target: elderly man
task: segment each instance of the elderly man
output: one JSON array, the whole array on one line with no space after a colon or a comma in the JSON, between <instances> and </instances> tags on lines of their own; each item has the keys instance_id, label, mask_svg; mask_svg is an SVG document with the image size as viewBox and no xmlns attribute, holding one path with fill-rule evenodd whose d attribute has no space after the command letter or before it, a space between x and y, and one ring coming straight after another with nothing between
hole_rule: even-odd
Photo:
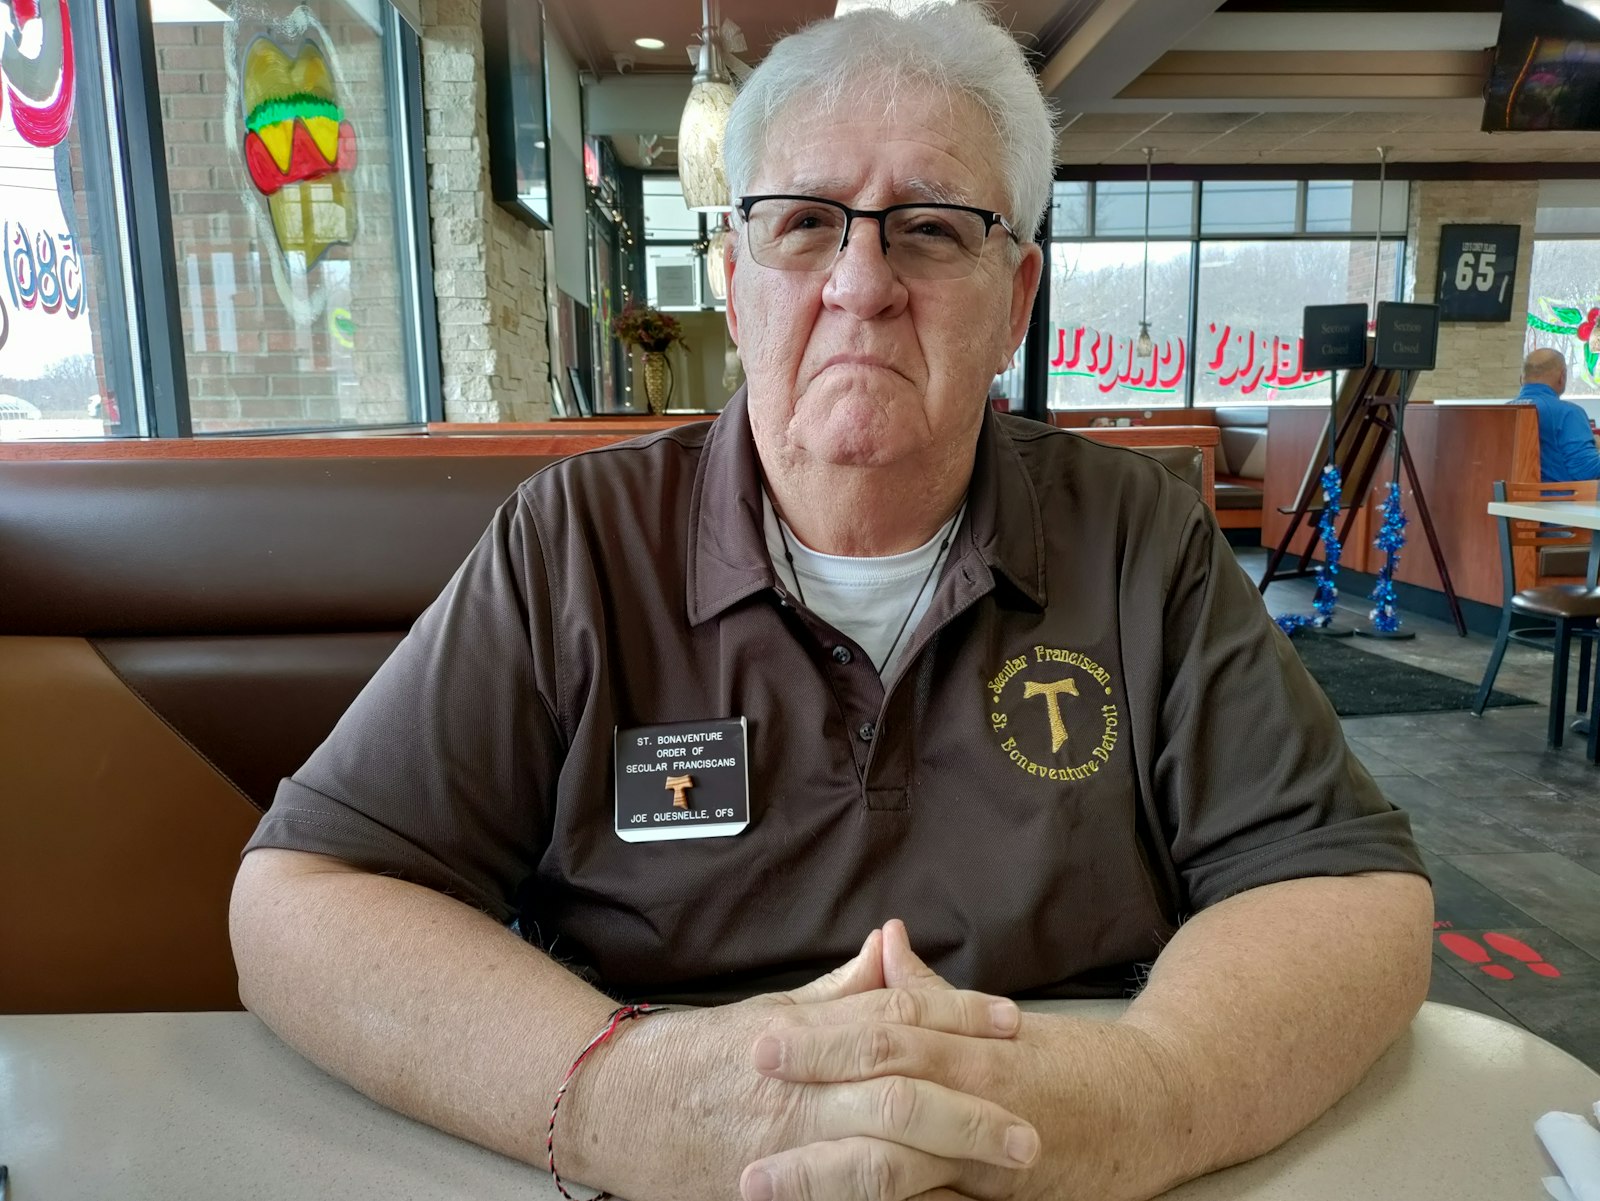
<instances>
[{"instance_id":1,"label":"elderly man","mask_svg":"<svg viewBox=\"0 0 1600 1201\"><path fill-rule=\"evenodd\" d=\"M1587 414L1579 405L1560 399L1568 381L1567 362L1558 351L1540 348L1529 353L1523 364L1523 385L1513 403L1532 404L1537 410L1540 435L1541 481L1549 483L1600 479L1600 454Z\"/></svg>"},{"instance_id":2,"label":"elderly man","mask_svg":"<svg viewBox=\"0 0 1600 1201\"><path fill-rule=\"evenodd\" d=\"M1332 711L1271 623L1199 497L1150 460L990 412L984 391L1024 337L1043 256L1029 239L1050 193L1053 134L1047 108L1017 46L975 6L904 18L869 11L814 26L778 44L739 95L726 141L736 212L728 316L749 380L719 420L566 460L520 487L443 594L264 818L236 887L232 927L246 1003L303 1054L385 1104L510 1155L543 1164L553 1095L619 999L697 1003L620 1026L571 1079L554 1131L559 1171L637 1201L684 1199L1140 1198L1275 1146L1335 1102L1407 1024L1427 989L1430 895L1406 824L1347 750ZM1009 996L1129 996L1139 996L1116 1023L1019 1013Z\"/></svg>"}]
</instances>

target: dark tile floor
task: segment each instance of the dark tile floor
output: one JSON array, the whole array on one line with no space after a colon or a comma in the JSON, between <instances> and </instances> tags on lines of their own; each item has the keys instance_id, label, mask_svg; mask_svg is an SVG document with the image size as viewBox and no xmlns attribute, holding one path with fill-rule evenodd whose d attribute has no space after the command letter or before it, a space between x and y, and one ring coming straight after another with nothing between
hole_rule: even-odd
<instances>
[{"instance_id":1,"label":"dark tile floor","mask_svg":"<svg viewBox=\"0 0 1600 1201\"><path fill-rule=\"evenodd\" d=\"M1351 745L1394 802L1408 812L1433 879L1436 901L1431 999L1483 1012L1522 1025L1600 1070L1600 768L1585 762L1582 741L1569 733L1560 751L1544 747L1551 657L1535 649L1512 646L1495 686L1541 702L1535 705L1487 710L1483 719L1461 712L1344 719ZM1492 641L1474 634L1462 640L1450 625L1404 613L1404 625L1418 636L1407 643L1360 642L1360 647L1476 684L1485 668ZM1311 584L1298 581L1272 585L1266 598L1272 612L1310 612ZM1341 599L1341 620L1353 626L1371 608L1360 595ZM1240 550L1237 556L1251 578L1259 578L1266 559L1259 551Z\"/></svg>"}]
</instances>

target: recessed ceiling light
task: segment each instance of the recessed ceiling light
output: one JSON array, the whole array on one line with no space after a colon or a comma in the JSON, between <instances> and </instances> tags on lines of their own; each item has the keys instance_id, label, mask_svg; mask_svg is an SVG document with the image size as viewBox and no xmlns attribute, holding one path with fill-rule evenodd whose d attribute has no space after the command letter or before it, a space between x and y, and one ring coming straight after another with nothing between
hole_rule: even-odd
<instances>
[{"instance_id":1,"label":"recessed ceiling light","mask_svg":"<svg viewBox=\"0 0 1600 1201\"><path fill-rule=\"evenodd\" d=\"M649 37L641 37L634 40L634 44L641 49L653 51L658 51L665 48L665 42L659 38Z\"/></svg>"}]
</instances>

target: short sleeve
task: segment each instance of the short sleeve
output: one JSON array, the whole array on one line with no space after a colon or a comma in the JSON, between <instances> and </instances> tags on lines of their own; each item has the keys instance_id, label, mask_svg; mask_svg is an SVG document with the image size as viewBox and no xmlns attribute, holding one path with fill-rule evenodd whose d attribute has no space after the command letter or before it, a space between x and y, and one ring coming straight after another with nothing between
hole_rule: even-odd
<instances>
[{"instance_id":1,"label":"short sleeve","mask_svg":"<svg viewBox=\"0 0 1600 1201\"><path fill-rule=\"evenodd\" d=\"M327 854L374 872L395 875L449 894L506 922L517 913L516 898L548 841L554 793L563 755L548 589L532 515L519 494L504 505L462 566L305 765L282 785L247 848L277 847Z\"/></svg>"},{"instance_id":2,"label":"short sleeve","mask_svg":"<svg viewBox=\"0 0 1600 1201\"><path fill-rule=\"evenodd\" d=\"M1586 414L1579 406L1569 404L1563 406L1560 433L1563 457L1569 480L1586 480L1600 478L1600 449L1596 448L1595 438Z\"/></svg>"},{"instance_id":3,"label":"short sleeve","mask_svg":"<svg viewBox=\"0 0 1600 1201\"><path fill-rule=\"evenodd\" d=\"M1425 874L1405 815L1391 806L1348 747L1333 709L1267 611L1254 584L1242 572L1209 510L1202 503L1190 512L1169 586L1164 615L1164 681L1153 780L1173 859L1193 910L1248 889L1293 878L1391 871Z\"/></svg>"}]
</instances>

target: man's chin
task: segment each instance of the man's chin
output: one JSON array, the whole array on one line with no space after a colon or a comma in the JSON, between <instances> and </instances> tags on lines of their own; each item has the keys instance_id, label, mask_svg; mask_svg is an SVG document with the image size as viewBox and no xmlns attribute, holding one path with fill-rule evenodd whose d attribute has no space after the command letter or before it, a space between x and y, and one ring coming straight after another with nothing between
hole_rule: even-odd
<instances>
[{"instance_id":1,"label":"man's chin","mask_svg":"<svg viewBox=\"0 0 1600 1201\"><path fill-rule=\"evenodd\" d=\"M891 465L913 452L916 415L904 414L909 420L897 420L895 407L856 402L846 402L834 407L819 421L805 423L795 430L796 440L813 459L833 465L866 468Z\"/></svg>"}]
</instances>

